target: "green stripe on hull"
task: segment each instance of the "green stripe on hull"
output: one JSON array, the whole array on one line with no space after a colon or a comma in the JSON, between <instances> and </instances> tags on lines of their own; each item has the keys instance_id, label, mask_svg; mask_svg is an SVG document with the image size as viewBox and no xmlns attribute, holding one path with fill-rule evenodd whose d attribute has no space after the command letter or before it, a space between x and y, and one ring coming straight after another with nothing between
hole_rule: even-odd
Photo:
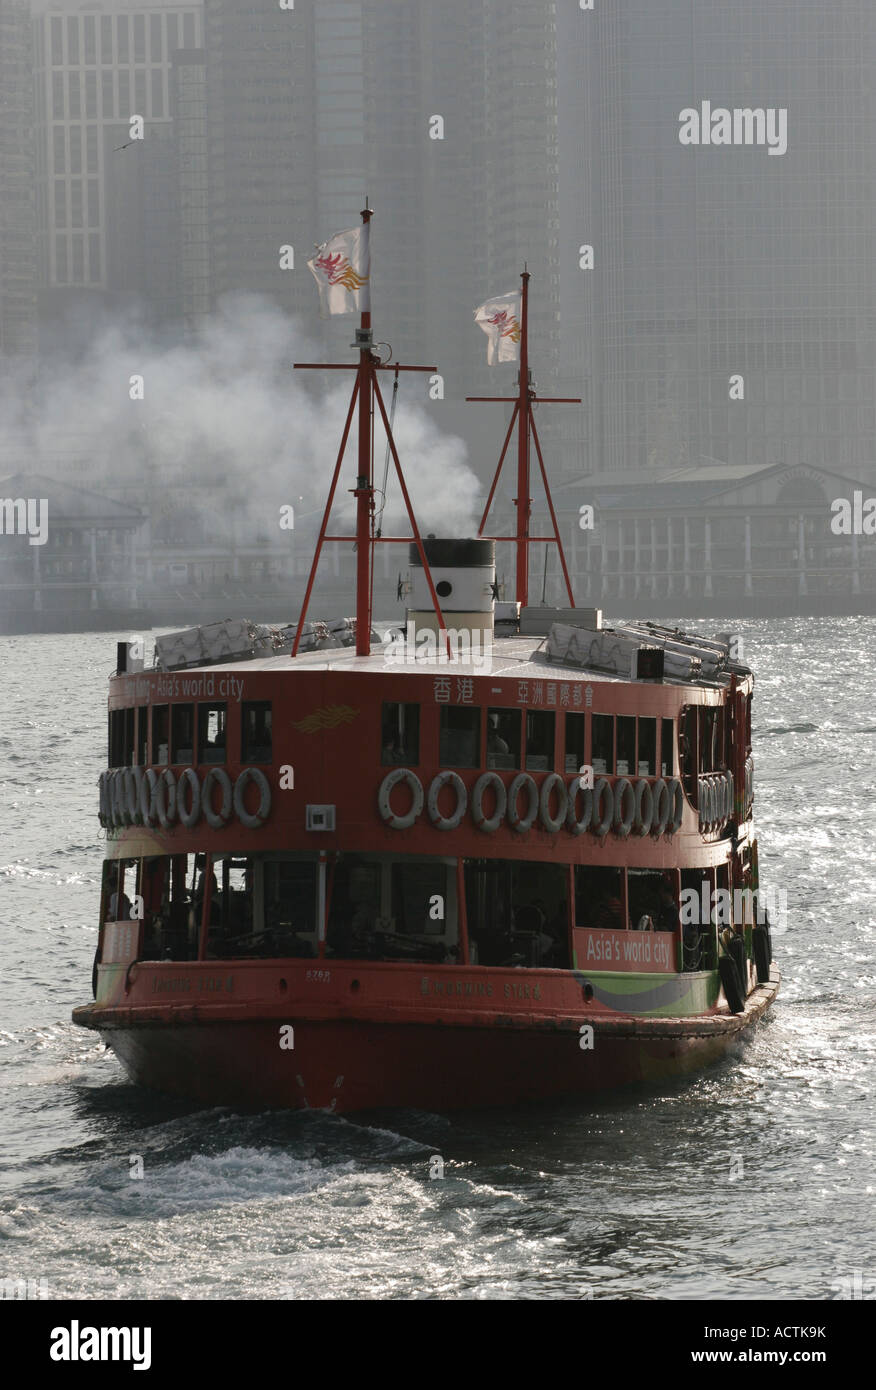
<instances>
[{"instance_id":1,"label":"green stripe on hull","mask_svg":"<svg viewBox=\"0 0 876 1390\"><path fill-rule=\"evenodd\" d=\"M671 975L652 973L643 974L575 971L575 978L580 984L588 983L592 987L595 999L609 1008L619 1012L656 1017L673 1017L694 1016L708 1012L717 1002L719 991L719 979L717 971L710 971Z\"/></svg>"}]
</instances>

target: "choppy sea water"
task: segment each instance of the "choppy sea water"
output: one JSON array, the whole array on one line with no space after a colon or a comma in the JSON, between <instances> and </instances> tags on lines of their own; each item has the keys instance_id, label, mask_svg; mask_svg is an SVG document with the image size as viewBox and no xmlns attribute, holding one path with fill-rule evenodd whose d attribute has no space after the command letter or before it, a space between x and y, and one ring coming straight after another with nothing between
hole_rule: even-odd
<instances>
[{"instance_id":1,"label":"choppy sea water","mask_svg":"<svg viewBox=\"0 0 876 1390\"><path fill-rule=\"evenodd\" d=\"M198 1110L133 1088L112 1054L69 1020L72 1006L89 1000L101 863L96 779L105 762L105 681L114 664L115 634L0 638L0 1278L46 1280L50 1298L271 1299L361 1298L834 1299L854 1275L871 1299L876 1291L874 1091L876 1060L873 941L876 907L876 620L786 620L735 623L756 674L754 738L761 881L788 894L788 929L774 941L785 983L773 1011L731 1058L693 1080L601 1100L508 1111L445 1115L399 1111L364 1120L314 1113L239 1115L229 1110ZM702 631L732 626L722 621L688 625Z\"/></svg>"}]
</instances>

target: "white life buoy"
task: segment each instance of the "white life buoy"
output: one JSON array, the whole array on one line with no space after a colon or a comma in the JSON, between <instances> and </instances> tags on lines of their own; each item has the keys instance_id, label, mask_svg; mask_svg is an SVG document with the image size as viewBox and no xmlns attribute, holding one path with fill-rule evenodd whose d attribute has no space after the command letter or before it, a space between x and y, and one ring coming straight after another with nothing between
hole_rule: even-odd
<instances>
[{"instance_id":1,"label":"white life buoy","mask_svg":"<svg viewBox=\"0 0 876 1390\"><path fill-rule=\"evenodd\" d=\"M127 766L119 770L119 804L121 816L121 823L126 826L134 823L133 806L133 769Z\"/></svg>"},{"instance_id":2,"label":"white life buoy","mask_svg":"<svg viewBox=\"0 0 876 1390\"><path fill-rule=\"evenodd\" d=\"M591 827L593 812L593 789L588 787L581 787L581 777L576 775L567 788L567 806L566 825L568 830L574 835L580 835ZM577 803L579 795L583 796L583 809L579 818L577 811Z\"/></svg>"},{"instance_id":3,"label":"white life buoy","mask_svg":"<svg viewBox=\"0 0 876 1390\"><path fill-rule=\"evenodd\" d=\"M230 778L224 768L219 766L210 768L205 777L201 791L201 805L205 819L211 829L218 830L224 827L230 816L233 803L233 791ZM216 811L213 806L213 790L216 785L220 786L222 798L220 810Z\"/></svg>"},{"instance_id":4,"label":"white life buoy","mask_svg":"<svg viewBox=\"0 0 876 1390\"><path fill-rule=\"evenodd\" d=\"M596 779L592 793L592 822L591 827L595 835L600 838L604 838L608 833L614 818L615 801L612 786L606 778L601 777Z\"/></svg>"},{"instance_id":5,"label":"white life buoy","mask_svg":"<svg viewBox=\"0 0 876 1390\"><path fill-rule=\"evenodd\" d=\"M138 764L129 769L125 781L126 806L130 822L138 824L142 823L141 801L141 791L143 783L143 769Z\"/></svg>"},{"instance_id":6,"label":"white life buoy","mask_svg":"<svg viewBox=\"0 0 876 1390\"><path fill-rule=\"evenodd\" d=\"M394 829L407 829L412 826L422 811L424 802L424 792L420 780L411 770L404 768L395 768L384 777L378 792L378 808L384 822ZM405 815L400 816L393 812L391 805L391 794L394 788L402 782L407 785L411 794L411 808Z\"/></svg>"},{"instance_id":7,"label":"white life buoy","mask_svg":"<svg viewBox=\"0 0 876 1390\"><path fill-rule=\"evenodd\" d=\"M558 773L552 772L544 780L541 787L539 799L540 820L544 829L551 833L557 833L562 827L568 811L568 793L562 776ZM557 813L554 817L550 815L550 802L551 796L555 791L557 796Z\"/></svg>"},{"instance_id":8,"label":"white life buoy","mask_svg":"<svg viewBox=\"0 0 876 1390\"><path fill-rule=\"evenodd\" d=\"M706 778L706 828L710 831L714 829L718 819L718 790L716 779L709 774Z\"/></svg>"},{"instance_id":9,"label":"white life buoy","mask_svg":"<svg viewBox=\"0 0 876 1390\"><path fill-rule=\"evenodd\" d=\"M502 779L494 772L486 772L477 780L472 793L472 816L475 826L486 833L493 833L500 825L507 809L507 793ZM489 787L493 790L495 797L495 808L493 816L489 818L485 817L483 811L483 797Z\"/></svg>"},{"instance_id":10,"label":"white life buoy","mask_svg":"<svg viewBox=\"0 0 876 1390\"><path fill-rule=\"evenodd\" d=\"M640 778L636 783L634 790L634 809L633 830L636 835L643 836L648 834L652 825L654 810L654 795L650 784L645 778Z\"/></svg>"},{"instance_id":11,"label":"white life buoy","mask_svg":"<svg viewBox=\"0 0 876 1390\"><path fill-rule=\"evenodd\" d=\"M153 768L147 768L142 779L140 790L140 806L143 823L149 826L154 826L157 817L156 808L156 790L159 776Z\"/></svg>"},{"instance_id":12,"label":"white life buoy","mask_svg":"<svg viewBox=\"0 0 876 1390\"><path fill-rule=\"evenodd\" d=\"M122 799L123 795L123 769L113 769L110 775L110 785L109 789L111 812L111 822L114 828L119 828L124 824Z\"/></svg>"},{"instance_id":13,"label":"white life buoy","mask_svg":"<svg viewBox=\"0 0 876 1390\"><path fill-rule=\"evenodd\" d=\"M624 839L628 837L631 831L635 815L636 803L635 795L631 782L625 777L620 777L615 784L614 791L614 816L612 826L614 833L620 838Z\"/></svg>"},{"instance_id":14,"label":"white life buoy","mask_svg":"<svg viewBox=\"0 0 876 1390\"><path fill-rule=\"evenodd\" d=\"M180 823L187 829L193 829L201 815L201 790L197 772L192 768L187 768L181 773L177 786L177 807ZM191 797L190 804L187 809L185 791L187 785L191 790Z\"/></svg>"},{"instance_id":15,"label":"white life buoy","mask_svg":"<svg viewBox=\"0 0 876 1390\"><path fill-rule=\"evenodd\" d=\"M436 828L443 831L457 829L467 809L468 798L465 786L458 774L450 769L438 774L433 778L429 789L427 805L429 817ZM442 817L438 807L439 794L444 786L451 786L456 798L456 807L451 817Z\"/></svg>"},{"instance_id":16,"label":"white life buoy","mask_svg":"<svg viewBox=\"0 0 876 1390\"><path fill-rule=\"evenodd\" d=\"M252 829L260 827L269 815L271 807L271 795L270 786L263 772L259 768L248 767L243 769L236 779L233 795L233 804L236 815L245 828ZM246 810L245 799L246 788L251 781L259 790L259 805L256 813L251 813Z\"/></svg>"},{"instance_id":17,"label":"white life buoy","mask_svg":"<svg viewBox=\"0 0 876 1390\"><path fill-rule=\"evenodd\" d=\"M651 834L657 839L664 833L672 811L672 795L665 779L659 778L654 784L652 789L653 803L653 811L651 825Z\"/></svg>"},{"instance_id":18,"label":"white life buoy","mask_svg":"<svg viewBox=\"0 0 876 1390\"><path fill-rule=\"evenodd\" d=\"M685 797L680 779L672 778L669 783L669 789L672 796L672 811L670 820L667 827L667 833L671 835L676 833L682 825Z\"/></svg>"},{"instance_id":19,"label":"white life buoy","mask_svg":"<svg viewBox=\"0 0 876 1390\"><path fill-rule=\"evenodd\" d=\"M517 774L512 781L508 790L508 819L514 830L520 833L524 833L530 829L536 818L539 808L539 795L535 780L526 772ZM527 794L528 804L526 815L521 818L518 808L519 794L525 789Z\"/></svg>"},{"instance_id":20,"label":"white life buoy","mask_svg":"<svg viewBox=\"0 0 876 1390\"><path fill-rule=\"evenodd\" d=\"M155 791L154 806L161 828L166 830L170 827L176 817L177 802L176 781L171 769L165 768L158 778Z\"/></svg>"}]
</instances>

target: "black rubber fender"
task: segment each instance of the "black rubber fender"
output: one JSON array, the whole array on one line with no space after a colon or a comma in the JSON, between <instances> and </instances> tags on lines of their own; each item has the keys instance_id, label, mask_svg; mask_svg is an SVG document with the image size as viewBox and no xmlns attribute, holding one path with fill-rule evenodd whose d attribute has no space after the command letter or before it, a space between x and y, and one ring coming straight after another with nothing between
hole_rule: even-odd
<instances>
[{"instance_id":1,"label":"black rubber fender","mask_svg":"<svg viewBox=\"0 0 876 1390\"><path fill-rule=\"evenodd\" d=\"M752 934L754 960L758 982L762 984L768 982L770 978L770 968L772 953L768 927L762 925L755 925Z\"/></svg>"},{"instance_id":2,"label":"black rubber fender","mask_svg":"<svg viewBox=\"0 0 876 1390\"><path fill-rule=\"evenodd\" d=\"M721 982L731 1013L738 1014L744 1011L744 991L736 963L730 955L723 955L719 958L718 966Z\"/></svg>"}]
</instances>

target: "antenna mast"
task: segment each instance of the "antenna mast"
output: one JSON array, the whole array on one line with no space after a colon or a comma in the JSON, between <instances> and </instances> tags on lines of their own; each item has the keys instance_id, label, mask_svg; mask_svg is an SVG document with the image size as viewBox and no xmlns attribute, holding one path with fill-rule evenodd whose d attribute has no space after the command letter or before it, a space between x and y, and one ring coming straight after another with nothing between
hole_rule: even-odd
<instances>
[{"instance_id":1,"label":"antenna mast","mask_svg":"<svg viewBox=\"0 0 876 1390\"><path fill-rule=\"evenodd\" d=\"M376 374L382 370L436 373L435 366L410 366L397 363L382 363L374 352L370 310L362 310L354 346L359 352L359 364L294 363L295 369L334 370L355 370L356 377L294 641L292 657L296 657L324 541L354 542L356 549L356 654L369 656L372 613L371 578L373 547L378 542L410 544L411 536L376 536L372 447L374 401L379 411L438 623L439 631L445 631L445 624L402 470L392 430ZM356 499L356 535L328 535L327 528L357 402L358 406L358 469L355 488L350 490ZM366 206L361 212L362 222L368 226L373 210Z\"/></svg>"},{"instance_id":2,"label":"antenna mast","mask_svg":"<svg viewBox=\"0 0 876 1390\"><path fill-rule=\"evenodd\" d=\"M478 536L482 537L515 424L517 424L517 462L516 533L514 537L500 536L486 537L498 541L515 540L516 549L516 600L524 606L528 603L529 577L529 545L535 543L556 543L570 606L575 607L573 594L534 417L534 404L580 403L581 398L540 398L533 387L528 362L528 287L530 274L525 267L521 275L521 331L519 361L518 392L514 397L486 396L465 397L467 401L514 401L514 407L490 491L478 531ZM529 534L531 509L530 482L530 437L534 441L553 530L550 536L533 536Z\"/></svg>"}]
</instances>

